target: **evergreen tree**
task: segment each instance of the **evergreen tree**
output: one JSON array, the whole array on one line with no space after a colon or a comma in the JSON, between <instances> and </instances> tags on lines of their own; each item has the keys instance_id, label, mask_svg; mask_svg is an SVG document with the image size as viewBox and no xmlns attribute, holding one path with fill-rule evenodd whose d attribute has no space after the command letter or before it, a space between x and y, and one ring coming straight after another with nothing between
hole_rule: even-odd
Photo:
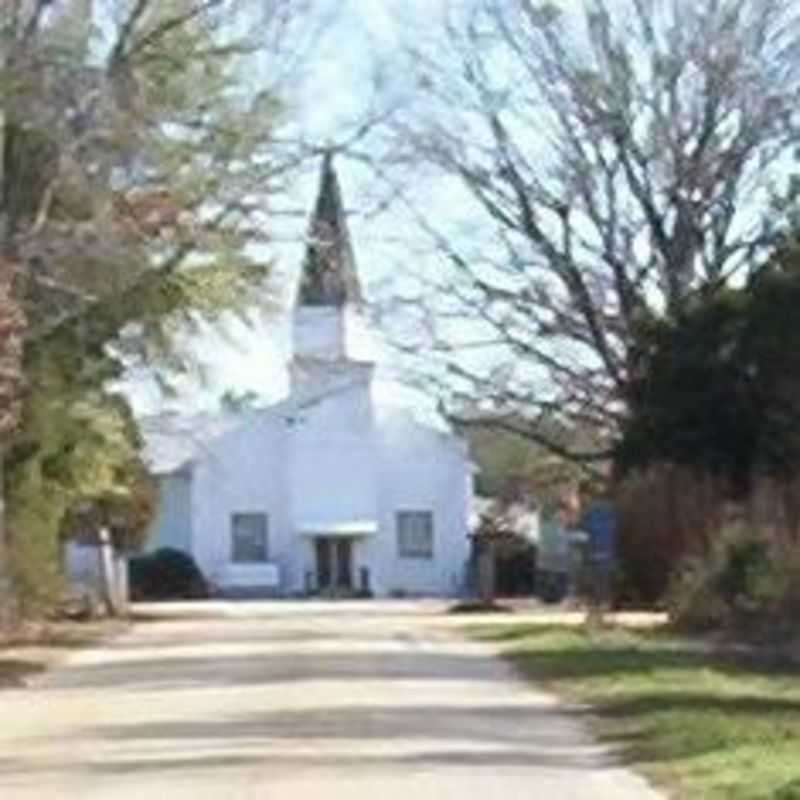
<instances>
[{"instance_id":1,"label":"evergreen tree","mask_svg":"<svg viewBox=\"0 0 800 800\"><path fill-rule=\"evenodd\" d=\"M242 312L263 293L269 266L253 255L253 246L265 242L264 209L278 170L272 135L282 107L273 95L242 79L248 60L258 55L258 44L238 35L244 15L255 14L255 5L209 0L117 0L97 8L90 0L32 1L6 4L0 12L0 105L3 114L0 240L4 268L0 315L3 334L2 411L9 420L3 438L8 531L19 588L35 595L46 571L55 571L58 536L72 507L88 498L128 496L134 505L146 492L137 433L127 403L108 388L133 363L169 369L185 367L186 358L174 348L175 332L231 312ZM271 5L289 8L286 0Z\"/></svg>"},{"instance_id":2,"label":"evergreen tree","mask_svg":"<svg viewBox=\"0 0 800 800\"><path fill-rule=\"evenodd\" d=\"M738 499L747 498L760 476L788 482L797 477L800 461L800 259L797 244L788 241L747 285L696 297L677 320L653 320L640 326L636 371L630 382L627 400L631 411L615 458L621 473L661 464L676 465L718 477L729 495Z\"/></svg>"}]
</instances>

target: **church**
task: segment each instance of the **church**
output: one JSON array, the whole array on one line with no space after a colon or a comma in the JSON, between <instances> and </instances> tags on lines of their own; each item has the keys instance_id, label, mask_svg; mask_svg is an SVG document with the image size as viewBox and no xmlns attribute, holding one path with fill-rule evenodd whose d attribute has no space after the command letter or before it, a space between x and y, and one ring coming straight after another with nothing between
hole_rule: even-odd
<instances>
[{"instance_id":1,"label":"church","mask_svg":"<svg viewBox=\"0 0 800 800\"><path fill-rule=\"evenodd\" d=\"M416 420L411 410L382 406L375 398L375 362L354 356L353 343L367 326L362 293L338 179L330 155L323 160L318 196L310 221L308 242L293 313L288 397L266 409L198 418L167 415L144 424L149 462L160 488L160 504L148 548L173 547L191 553L209 581L224 595L448 596L463 590L470 547L468 531L472 495L473 469L465 441L449 432Z\"/></svg>"}]
</instances>

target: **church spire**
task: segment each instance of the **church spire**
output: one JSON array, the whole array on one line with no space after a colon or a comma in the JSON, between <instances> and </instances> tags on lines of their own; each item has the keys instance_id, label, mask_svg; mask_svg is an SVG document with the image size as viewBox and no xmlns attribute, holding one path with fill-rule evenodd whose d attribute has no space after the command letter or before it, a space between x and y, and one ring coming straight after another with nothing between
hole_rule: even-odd
<instances>
[{"instance_id":1,"label":"church spire","mask_svg":"<svg viewBox=\"0 0 800 800\"><path fill-rule=\"evenodd\" d=\"M360 305L362 301L361 289L356 269L355 260L337 175L333 165L332 153L328 151L323 160L317 201L310 223L308 244L301 275L297 302L299 306L327 306L340 307L351 304Z\"/></svg>"}]
</instances>

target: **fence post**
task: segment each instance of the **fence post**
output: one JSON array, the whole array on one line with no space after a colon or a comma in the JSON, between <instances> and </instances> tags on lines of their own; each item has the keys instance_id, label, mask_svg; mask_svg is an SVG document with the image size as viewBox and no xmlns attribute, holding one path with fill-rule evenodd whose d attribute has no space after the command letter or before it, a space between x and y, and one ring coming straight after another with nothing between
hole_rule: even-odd
<instances>
[{"instance_id":1,"label":"fence post","mask_svg":"<svg viewBox=\"0 0 800 800\"><path fill-rule=\"evenodd\" d=\"M109 529L103 525L98 532L99 546L99 561L102 590L107 609L110 616L119 616L120 612L118 585L119 581L115 562L113 545Z\"/></svg>"}]
</instances>

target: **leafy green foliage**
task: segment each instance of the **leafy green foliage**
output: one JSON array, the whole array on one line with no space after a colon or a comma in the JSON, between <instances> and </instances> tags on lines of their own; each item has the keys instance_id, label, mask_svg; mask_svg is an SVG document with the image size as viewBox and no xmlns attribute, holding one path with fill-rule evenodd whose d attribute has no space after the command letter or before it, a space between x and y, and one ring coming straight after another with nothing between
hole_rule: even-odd
<instances>
[{"instance_id":1,"label":"leafy green foliage","mask_svg":"<svg viewBox=\"0 0 800 800\"><path fill-rule=\"evenodd\" d=\"M0 12L0 101L5 123L0 144L4 163L0 209L3 253L11 274L3 277L25 322L19 357L25 386L13 399L20 407L19 426L5 439L7 527L12 544L13 573L23 596L42 603L57 584L59 540L101 513L123 520L127 536L142 537L152 511L152 493L140 455L141 444L129 407L110 387L130 366L144 366L163 378L189 365L190 356L177 348L175 334L247 309L264 296L268 267L253 246L265 242L264 209L277 167L272 155L272 133L281 107L276 98L240 78L256 46L238 35L230 4L216 0L145 0L116 4L114 20L93 30L91 1L69 0L41 14L47 4L16 4Z\"/></svg>"},{"instance_id":2,"label":"leafy green foliage","mask_svg":"<svg viewBox=\"0 0 800 800\"><path fill-rule=\"evenodd\" d=\"M723 530L707 551L687 558L677 572L671 588L669 604L672 620L682 628L696 631L726 629L742 634L780 640L793 632L800 606L800 559L795 548L770 539L739 523Z\"/></svg>"},{"instance_id":3,"label":"leafy green foliage","mask_svg":"<svg viewBox=\"0 0 800 800\"><path fill-rule=\"evenodd\" d=\"M598 632L541 620L537 623L485 626L476 634L502 644L515 664L539 686L544 685L567 700L591 705L594 730L617 747L622 758L670 790L670 796L716 800L762 800L797 797L797 754L800 747L800 688L795 667L752 659L736 659L713 652L701 642L676 637L666 630L617 626Z\"/></svg>"},{"instance_id":4,"label":"leafy green foliage","mask_svg":"<svg viewBox=\"0 0 800 800\"><path fill-rule=\"evenodd\" d=\"M657 463L678 464L725 478L734 497L746 496L758 474L791 478L800 463L800 282L796 248L783 249L749 286L700 297L674 322L663 320L639 326L640 347L627 398L631 412L617 454L617 465L623 473Z\"/></svg>"},{"instance_id":5,"label":"leafy green foliage","mask_svg":"<svg viewBox=\"0 0 800 800\"><path fill-rule=\"evenodd\" d=\"M148 483L139 452L141 442L126 400L105 390L106 382L119 374L120 365L100 351L91 358L67 336L57 340L46 340L28 348L24 364L27 381L20 424L6 452L6 482L7 526L11 537L13 570L21 596L35 606L44 604L58 590L59 541L70 511L88 499L114 498L116 502L146 508L140 499L148 495ZM147 510L130 527L131 536L142 536L150 518Z\"/></svg>"},{"instance_id":6,"label":"leafy green foliage","mask_svg":"<svg viewBox=\"0 0 800 800\"><path fill-rule=\"evenodd\" d=\"M680 570L671 597L677 616L696 625L727 625L741 616L736 594L741 594L743 604L760 605L750 589L741 589L743 578L734 567L740 559L765 547L770 555L764 572L777 588L783 574L773 568L775 529L792 538L797 532L794 495L800 455L800 275L797 246L789 240L746 286L698 295L676 319L639 320L637 352L627 398L630 411L616 455L623 512L622 551L625 563L627 590L635 597L661 599L686 553L708 552ZM762 532L738 554L717 551L726 503L732 500L754 508L766 492L772 492L769 509L753 525ZM725 581L738 585L741 591L714 585L709 573L722 575L729 558ZM767 603L771 608L791 599L780 592Z\"/></svg>"},{"instance_id":7,"label":"leafy green foliage","mask_svg":"<svg viewBox=\"0 0 800 800\"><path fill-rule=\"evenodd\" d=\"M476 488L478 494L486 497L509 498L523 490L532 494L539 506L549 513L559 507L564 499L565 492L586 478L586 472L581 466L553 454L544 446L526 438L524 422L520 420L520 433L493 427L490 419L484 426L470 426L465 429L470 442L472 456L477 464Z\"/></svg>"},{"instance_id":8,"label":"leafy green foliage","mask_svg":"<svg viewBox=\"0 0 800 800\"><path fill-rule=\"evenodd\" d=\"M485 428L477 428L468 432L472 454L476 461L479 469L476 479L476 488L479 495L490 497L498 497L504 493L509 481L531 473L536 463L536 448L529 442L515 435Z\"/></svg>"}]
</instances>

